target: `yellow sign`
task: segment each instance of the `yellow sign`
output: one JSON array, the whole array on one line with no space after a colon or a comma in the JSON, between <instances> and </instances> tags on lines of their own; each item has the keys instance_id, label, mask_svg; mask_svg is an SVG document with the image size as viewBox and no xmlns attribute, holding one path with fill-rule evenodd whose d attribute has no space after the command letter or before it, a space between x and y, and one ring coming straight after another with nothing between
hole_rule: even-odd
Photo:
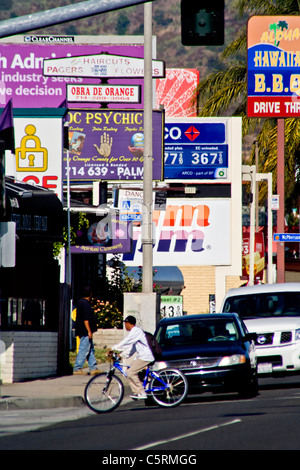
<instances>
[{"instance_id":1,"label":"yellow sign","mask_svg":"<svg viewBox=\"0 0 300 470\"><path fill-rule=\"evenodd\" d=\"M21 140L21 144L19 148L16 148L16 167L17 171L24 171L43 172L47 170L48 166L48 153L47 149L41 146L41 142L39 137L35 135L36 131L36 127L32 124L28 124L25 129L26 134Z\"/></svg>"}]
</instances>

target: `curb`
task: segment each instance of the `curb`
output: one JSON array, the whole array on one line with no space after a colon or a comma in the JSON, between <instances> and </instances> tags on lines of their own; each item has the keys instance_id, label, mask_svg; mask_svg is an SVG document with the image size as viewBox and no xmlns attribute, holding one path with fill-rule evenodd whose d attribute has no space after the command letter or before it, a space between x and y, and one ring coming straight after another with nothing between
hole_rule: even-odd
<instances>
[{"instance_id":1,"label":"curb","mask_svg":"<svg viewBox=\"0 0 300 470\"><path fill-rule=\"evenodd\" d=\"M86 406L85 402L83 398L79 396L78 397L74 396L75 397L65 397L33 398L0 398L0 410L6 410L27 409L25 410L34 409L43 409L56 408L71 407L75 408L77 407Z\"/></svg>"}]
</instances>

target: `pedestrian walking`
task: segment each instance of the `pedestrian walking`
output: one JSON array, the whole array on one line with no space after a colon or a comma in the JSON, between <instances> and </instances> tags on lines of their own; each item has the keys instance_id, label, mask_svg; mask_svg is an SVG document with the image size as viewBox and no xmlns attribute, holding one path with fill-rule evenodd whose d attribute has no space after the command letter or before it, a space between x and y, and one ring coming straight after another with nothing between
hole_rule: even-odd
<instances>
[{"instance_id":1,"label":"pedestrian walking","mask_svg":"<svg viewBox=\"0 0 300 470\"><path fill-rule=\"evenodd\" d=\"M92 296L92 291L90 287L85 287L82 298L79 301L77 305L77 310L75 326L75 335L80 338L80 343L74 367L73 374L77 375L80 374L84 374L83 369L82 371L85 361L87 360L91 375L92 374L98 373L97 362L95 356L95 351L93 341L93 334L97 329L96 319L90 303Z\"/></svg>"}]
</instances>

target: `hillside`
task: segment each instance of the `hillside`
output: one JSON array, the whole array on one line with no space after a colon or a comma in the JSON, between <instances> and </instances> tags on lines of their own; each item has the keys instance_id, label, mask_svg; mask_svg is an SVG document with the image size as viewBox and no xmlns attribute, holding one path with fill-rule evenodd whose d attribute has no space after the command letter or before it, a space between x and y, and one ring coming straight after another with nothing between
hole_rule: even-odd
<instances>
[{"instance_id":1,"label":"hillside","mask_svg":"<svg viewBox=\"0 0 300 470\"><path fill-rule=\"evenodd\" d=\"M180 0L154 0L153 5L153 33L157 38L157 59L165 61L167 68L197 68L202 78L210 72L219 68L218 56L224 47L186 47L181 45L180 6ZM36 34L99 35L143 35L144 5L137 5L114 12L107 13L84 19L31 32ZM75 4L83 0L1 0L0 21L14 17L26 15L51 9L69 4ZM231 41L237 31L245 25L245 20L237 19L231 8L232 0L226 0L226 24L225 28L226 34L225 40L227 44Z\"/></svg>"}]
</instances>

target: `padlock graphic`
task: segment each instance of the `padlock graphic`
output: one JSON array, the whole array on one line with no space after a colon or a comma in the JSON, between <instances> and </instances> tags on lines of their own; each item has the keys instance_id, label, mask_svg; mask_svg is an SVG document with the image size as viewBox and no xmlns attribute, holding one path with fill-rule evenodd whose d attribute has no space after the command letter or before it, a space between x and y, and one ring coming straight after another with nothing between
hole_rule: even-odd
<instances>
[{"instance_id":1,"label":"padlock graphic","mask_svg":"<svg viewBox=\"0 0 300 470\"><path fill-rule=\"evenodd\" d=\"M25 129L26 135L21 140L21 144L19 148L16 148L16 167L17 171L22 171L43 172L47 170L48 166L48 152L46 148L41 147L41 143L39 137L35 136L36 131L36 127L32 124L28 124Z\"/></svg>"}]
</instances>

